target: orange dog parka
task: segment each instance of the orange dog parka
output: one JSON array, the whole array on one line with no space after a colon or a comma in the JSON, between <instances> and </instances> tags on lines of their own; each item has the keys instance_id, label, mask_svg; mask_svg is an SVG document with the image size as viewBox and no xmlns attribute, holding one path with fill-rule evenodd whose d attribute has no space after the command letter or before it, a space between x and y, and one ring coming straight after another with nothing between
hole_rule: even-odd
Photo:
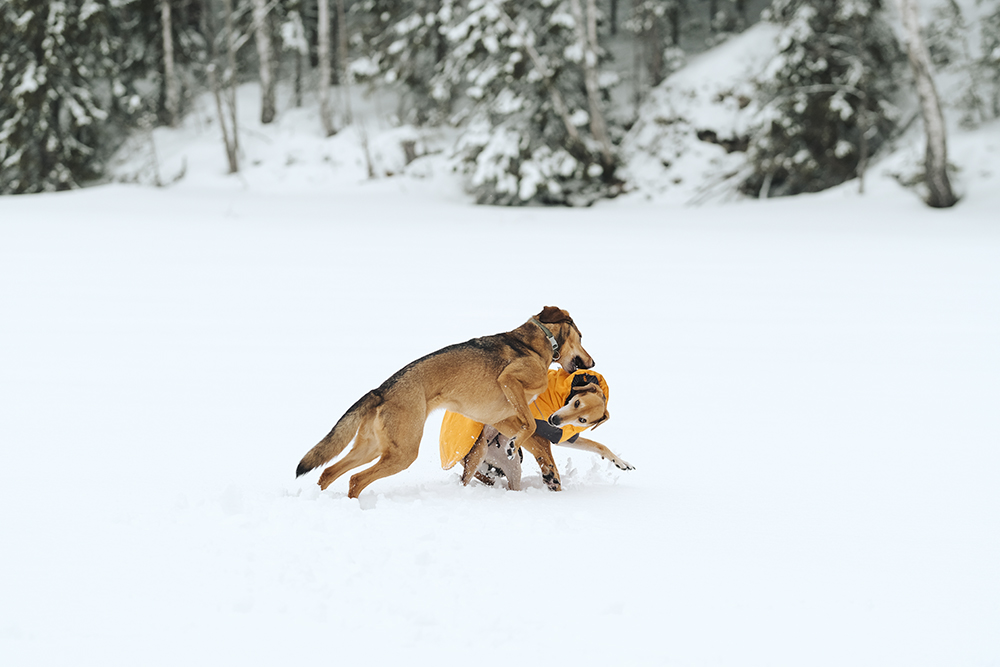
<instances>
[{"instance_id":1,"label":"orange dog parka","mask_svg":"<svg viewBox=\"0 0 1000 667\"><path fill-rule=\"evenodd\" d=\"M550 425L547 421L550 415L564 406L570 401L576 390L592 383L598 383L607 401L609 397L609 388L603 376L591 370L578 370L571 374L560 368L548 369L548 388L528 406L537 422L541 421L545 425L538 425L537 434L547 438L554 443L564 442L573 439L592 425L567 425L560 428ZM442 468L449 469L464 459L474 445L484 425L456 412L446 411L441 427L439 442Z\"/></svg>"}]
</instances>

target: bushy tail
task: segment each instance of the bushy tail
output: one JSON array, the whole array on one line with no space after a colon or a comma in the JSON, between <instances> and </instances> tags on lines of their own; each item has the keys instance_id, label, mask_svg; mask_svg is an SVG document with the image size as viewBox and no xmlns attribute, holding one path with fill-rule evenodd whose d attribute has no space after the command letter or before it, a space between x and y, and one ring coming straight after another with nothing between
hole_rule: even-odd
<instances>
[{"instance_id":1,"label":"bushy tail","mask_svg":"<svg viewBox=\"0 0 1000 667\"><path fill-rule=\"evenodd\" d=\"M376 407L381 404L382 398L375 390L366 394L353 405L340 419L329 433L303 457L298 465L296 473L297 477L325 464L341 453L348 445L354 437L363 421L370 417Z\"/></svg>"}]
</instances>

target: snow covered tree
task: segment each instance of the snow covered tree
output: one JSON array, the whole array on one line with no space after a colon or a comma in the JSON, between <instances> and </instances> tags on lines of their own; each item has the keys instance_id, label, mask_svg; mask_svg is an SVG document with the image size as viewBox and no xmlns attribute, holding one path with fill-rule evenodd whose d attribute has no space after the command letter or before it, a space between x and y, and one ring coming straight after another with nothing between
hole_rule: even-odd
<instances>
[{"instance_id":1,"label":"snow covered tree","mask_svg":"<svg viewBox=\"0 0 1000 667\"><path fill-rule=\"evenodd\" d=\"M649 85L655 87L667 76L683 63L683 52L680 47L680 37L682 0L642 0L634 5L631 16L625 23L625 28L636 35L640 42L649 78Z\"/></svg>"},{"instance_id":2,"label":"snow covered tree","mask_svg":"<svg viewBox=\"0 0 1000 667\"><path fill-rule=\"evenodd\" d=\"M110 123L117 110L128 109L129 88L121 81L113 55L119 51L112 26L115 16L108 0L72 0L40 2L36 0L5 0L0 6L0 193L27 193L69 189L99 175L102 160L117 144L115 129Z\"/></svg>"},{"instance_id":3,"label":"snow covered tree","mask_svg":"<svg viewBox=\"0 0 1000 667\"><path fill-rule=\"evenodd\" d=\"M294 0L288 5L288 10L281 24L281 41L284 49L293 53L294 72L293 79L294 103L296 107L301 107L303 103L303 92L304 64L307 60L309 53L309 49L302 10L302 0Z\"/></svg>"},{"instance_id":4,"label":"snow covered tree","mask_svg":"<svg viewBox=\"0 0 1000 667\"><path fill-rule=\"evenodd\" d=\"M987 82L989 89L989 111L994 119L1000 117L1000 3L998 3L994 10L983 18L981 22L981 35L982 55L977 62L978 70L982 73L981 80Z\"/></svg>"},{"instance_id":5,"label":"snow covered tree","mask_svg":"<svg viewBox=\"0 0 1000 667\"><path fill-rule=\"evenodd\" d=\"M210 33L204 24L210 3L199 0L108 0L110 16L114 17L114 35L117 48L112 56L122 79L128 85L134 81L141 94L138 100L141 106L143 124L152 124L155 120L170 125L179 121L192 94L201 85L197 75L206 59L207 45L205 35ZM164 30L169 22L170 31Z\"/></svg>"},{"instance_id":6,"label":"snow covered tree","mask_svg":"<svg viewBox=\"0 0 1000 667\"><path fill-rule=\"evenodd\" d=\"M434 97L444 102L461 96L472 102L459 151L466 167L469 185L480 203L512 205L529 203L584 204L614 194L619 186L615 174L618 159L610 140L603 108L608 86L614 82L598 72L599 56L596 8L593 0L543 0L535 4L498 0L473 0L456 11L446 30L450 49L431 85Z\"/></svg>"},{"instance_id":7,"label":"snow covered tree","mask_svg":"<svg viewBox=\"0 0 1000 667\"><path fill-rule=\"evenodd\" d=\"M935 71L947 83L941 93L942 103L960 112L962 125L973 127L1000 116L1000 3L994 2L992 10L980 3L963 8L957 0L946 0L931 11L928 23L921 32Z\"/></svg>"},{"instance_id":8,"label":"snow covered tree","mask_svg":"<svg viewBox=\"0 0 1000 667\"><path fill-rule=\"evenodd\" d=\"M784 26L778 40L779 55L772 61L759 81L760 109L757 129L751 137L748 152L751 172L740 186L745 193L762 197L823 190L855 177L862 178L870 156L887 140L897 124L898 113L892 102L895 92L895 78L901 58L900 48L885 18L881 0L774 0L767 17Z\"/></svg>"},{"instance_id":9,"label":"snow covered tree","mask_svg":"<svg viewBox=\"0 0 1000 667\"><path fill-rule=\"evenodd\" d=\"M400 120L419 124L442 121L448 116L450 98L433 95L432 83L446 55L449 46L444 31L452 19L455 0L364 0L353 6L352 13L358 20L358 44L363 58L356 70L356 74L370 81L378 80L390 84L400 84L404 97L400 106Z\"/></svg>"},{"instance_id":10,"label":"snow covered tree","mask_svg":"<svg viewBox=\"0 0 1000 667\"><path fill-rule=\"evenodd\" d=\"M709 5L709 28L713 35L709 40L709 46L716 44L730 34L738 33L746 29L751 24L746 0L713 0Z\"/></svg>"}]
</instances>

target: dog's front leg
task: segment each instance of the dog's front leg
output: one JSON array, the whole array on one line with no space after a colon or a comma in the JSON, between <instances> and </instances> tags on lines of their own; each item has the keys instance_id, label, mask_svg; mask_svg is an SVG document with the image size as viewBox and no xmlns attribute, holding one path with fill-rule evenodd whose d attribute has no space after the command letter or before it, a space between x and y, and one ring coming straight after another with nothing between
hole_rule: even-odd
<instances>
[{"instance_id":1,"label":"dog's front leg","mask_svg":"<svg viewBox=\"0 0 1000 667\"><path fill-rule=\"evenodd\" d=\"M597 442L582 437L578 437L575 442L566 441L558 444L567 447L587 451L597 454L610 461L617 467L622 470L634 470L635 467L616 455L607 447Z\"/></svg>"},{"instance_id":2,"label":"dog's front leg","mask_svg":"<svg viewBox=\"0 0 1000 667\"><path fill-rule=\"evenodd\" d=\"M526 440L522 444L523 449L527 450L535 459L539 466L542 476L544 482L549 489L553 491L561 491L561 479L551 452L551 445L547 439L539 436L536 436Z\"/></svg>"},{"instance_id":3,"label":"dog's front leg","mask_svg":"<svg viewBox=\"0 0 1000 667\"><path fill-rule=\"evenodd\" d=\"M527 391L522 381L517 375L517 371L508 366L499 374L498 379L501 389L514 411L514 415L495 424L495 428L506 437L513 439L517 439L522 442L532 437L535 430L535 421L528 404Z\"/></svg>"}]
</instances>

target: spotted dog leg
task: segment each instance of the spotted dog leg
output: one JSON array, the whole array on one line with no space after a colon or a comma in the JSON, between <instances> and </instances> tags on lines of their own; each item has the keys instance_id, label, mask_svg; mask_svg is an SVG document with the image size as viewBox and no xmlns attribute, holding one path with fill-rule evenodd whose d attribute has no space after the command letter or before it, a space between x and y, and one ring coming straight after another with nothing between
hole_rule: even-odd
<instances>
[{"instance_id":1,"label":"spotted dog leg","mask_svg":"<svg viewBox=\"0 0 1000 667\"><path fill-rule=\"evenodd\" d=\"M462 482L466 484L474 477L485 484L492 486L497 478L501 476L506 477L509 490L520 490L522 454L514 441L504 436L491 426L486 425L473 448L464 460L465 469Z\"/></svg>"},{"instance_id":2,"label":"spotted dog leg","mask_svg":"<svg viewBox=\"0 0 1000 667\"><path fill-rule=\"evenodd\" d=\"M496 438L490 441L484 463L499 471L507 480L508 489L514 491L520 491L521 471L521 463L522 455L515 442L498 433Z\"/></svg>"}]
</instances>

